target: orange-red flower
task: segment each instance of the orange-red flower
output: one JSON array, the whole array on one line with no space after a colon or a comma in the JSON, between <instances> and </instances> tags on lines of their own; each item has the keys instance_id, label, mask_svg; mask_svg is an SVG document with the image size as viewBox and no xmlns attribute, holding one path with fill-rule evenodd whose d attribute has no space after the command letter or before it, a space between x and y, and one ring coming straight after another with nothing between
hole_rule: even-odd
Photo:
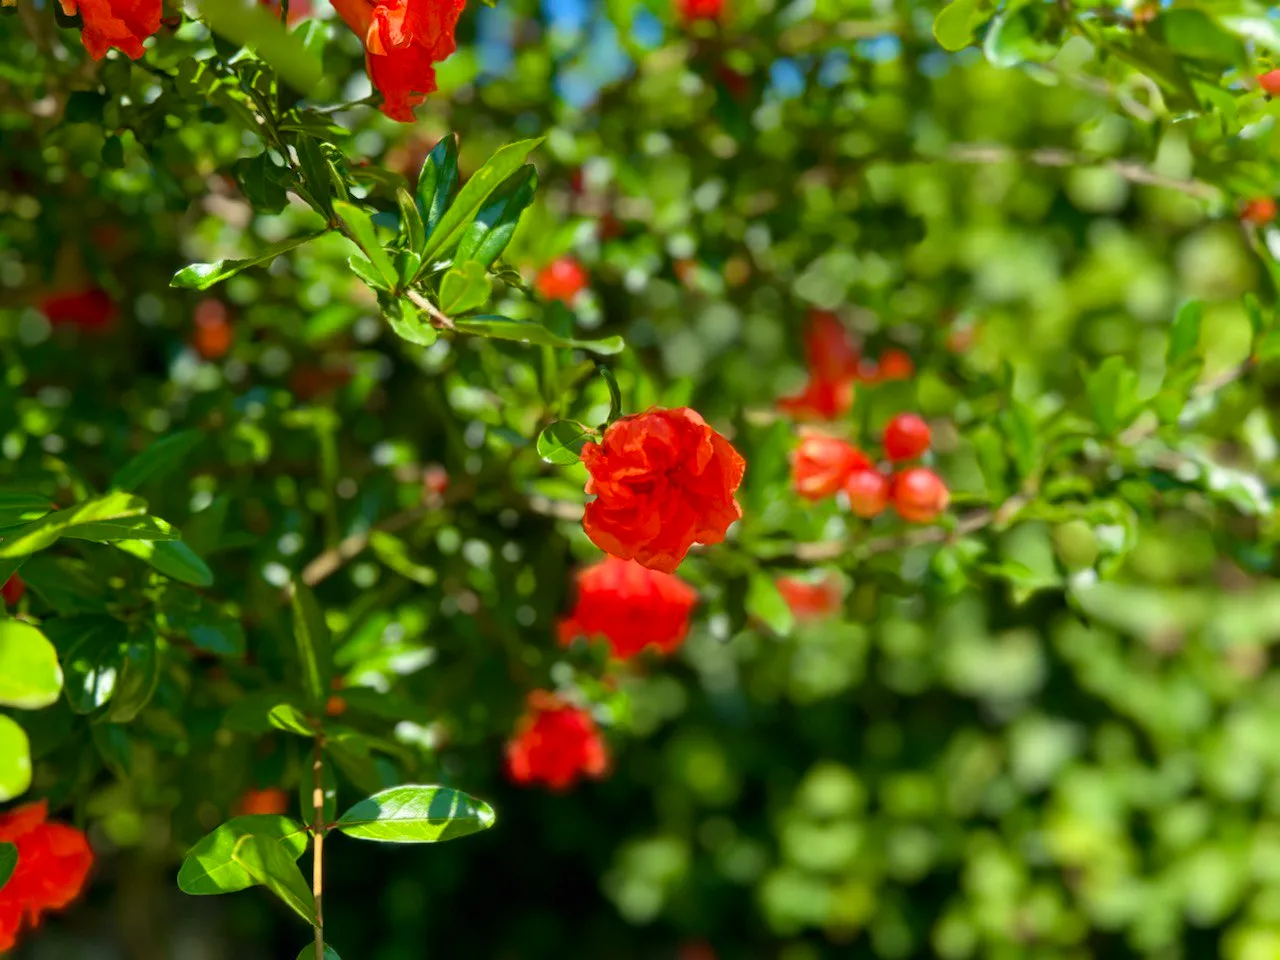
<instances>
[{"instance_id":1,"label":"orange-red flower","mask_svg":"<svg viewBox=\"0 0 1280 960\"><path fill-rule=\"evenodd\" d=\"M647 567L667 573L674 571L693 543L714 544L722 541L729 526L741 517L741 508L734 496L743 478L746 463L729 442L690 408L656 409L620 419L608 427L600 443L586 443L580 456L590 475L585 490L597 498L586 506L583 525L588 537L605 552L622 559L633 559Z\"/></svg>"},{"instance_id":2,"label":"orange-red flower","mask_svg":"<svg viewBox=\"0 0 1280 960\"><path fill-rule=\"evenodd\" d=\"M825 617L839 611L842 598L842 590L839 581L832 576L817 582L790 577L779 577L775 584L798 621Z\"/></svg>"},{"instance_id":3,"label":"orange-red flower","mask_svg":"<svg viewBox=\"0 0 1280 960\"><path fill-rule=\"evenodd\" d=\"M11 949L24 922L33 930L39 923L43 913L67 906L81 891L93 861L92 851L83 832L64 824L46 822L47 806L44 800L16 808L0 816L0 841L15 844L18 850L18 863L8 882L0 891L0 953Z\"/></svg>"},{"instance_id":4,"label":"orange-red flower","mask_svg":"<svg viewBox=\"0 0 1280 960\"><path fill-rule=\"evenodd\" d=\"M540 295L546 300L558 300L568 305L587 286L587 273L579 262L572 257L564 256L558 258L539 271L536 280L536 286Z\"/></svg>"},{"instance_id":5,"label":"orange-red flower","mask_svg":"<svg viewBox=\"0 0 1280 960\"><path fill-rule=\"evenodd\" d=\"M71 325L87 330L101 330L110 326L116 315L116 306L107 293L99 288L88 288L69 292L53 294L44 298L39 306L52 325Z\"/></svg>"},{"instance_id":6,"label":"orange-red flower","mask_svg":"<svg viewBox=\"0 0 1280 960\"><path fill-rule=\"evenodd\" d=\"M275 787L269 787L261 790L251 789L245 792L240 799L237 809L240 815L263 814L283 814L289 809L289 796L282 789Z\"/></svg>"},{"instance_id":7,"label":"orange-red flower","mask_svg":"<svg viewBox=\"0 0 1280 960\"><path fill-rule=\"evenodd\" d=\"M601 562L582 570L577 576L578 597L574 610L560 623L560 640L565 645L578 636L603 636L608 642L614 656L623 659L633 657L651 643L666 655L675 651L684 640L688 629L690 614L697 600L697 593L677 576L649 569L633 561L607 557Z\"/></svg>"},{"instance_id":8,"label":"orange-red flower","mask_svg":"<svg viewBox=\"0 0 1280 960\"><path fill-rule=\"evenodd\" d=\"M235 332L229 321L229 312L227 306L220 300L213 298L205 298L196 305L194 312L195 329L193 339L193 344L198 354L208 360L216 360L226 355L234 344Z\"/></svg>"},{"instance_id":9,"label":"orange-red flower","mask_svg":"<svg viewBox=\"0 0 1280 960\"><path fill-rule=\"evenodd\" d=\"M837 418L851 409L854 397L854 384L858 377L860 353L835 315L827 311L811 310L805 334L805 352L810 378L800 394L780 400L777 407L784 412L799 419L829 420Z\"/></svg>"},{"instance_id":10,"label":"orange-red flower","mask_svg":"<svg viewBox=\"0 0 1280 960\"><path fill-rule=\"evenodd\" d=\"M677 6L681 17L686 23L702 19L719 20L723 12L724 0L677 0Z\"/></svg>"},{"instance_id":11,"label":"orange-red flower","mask_svg":"<svg viewBox=\"0 0 1280 960\"><path fill-rule=\"evenodd\" d=\"M835 495L854 472L870 468L870 461L860 450L843 440L815 431L805 431L792 458L793 487L798 494L808 499L816 500Z\"/></svg>"},{"instance_id":12,"label":"orange-red flower","mask_svg":"<svg viewBox=\"0 0 1280 960\"><path fill-rule=\"evenodd\" d=\"M9 606L14 606L19 602L26 592L26 584L18 574L14 572L4 583L0 590L0 598Z\"/></svg>"},{"instance_id":13,"label":"orange-red flower","mask_svg":"<svg viewBox=\"0 0 1280 960\"><path fill-rule=\"evenodd\" d=\"M373 84L383 96L382 111L390 118L404 122L413 122L412 110L437 89L434 64L447 58L457 48L453 33L466 0L333 0L334 8L365 45L367 70Z\"/></svg>"},{"instance_id":14,"label":"orange-red flower","mask_svg":"<svg viewBox=\"0 0 1280 960\"><path fill-rule=\"evenodd\" d=\"M162 0L60 0L63 11L69 16L79 13L83 18L82 43L94 60L100 60L113 46L132 59L139 59L144 53L143 41L158 31L161 22Z\"/></svg>"},{"instance_id":15,"label":"orange-red flower","mask_svg":"<svg viewBox=\"0 0 1280 960\"><path fill-rule=\"evenodd\" d=\"M528 698L528 711L520 720L506 750L507 768L512 780L522 784L542 782L554 790L566 790L582 776L599 777L606 771L608 758L604 740L594 720L587 711L570 705L548 691L534 691Z\"/></svg>"}]
</instances>

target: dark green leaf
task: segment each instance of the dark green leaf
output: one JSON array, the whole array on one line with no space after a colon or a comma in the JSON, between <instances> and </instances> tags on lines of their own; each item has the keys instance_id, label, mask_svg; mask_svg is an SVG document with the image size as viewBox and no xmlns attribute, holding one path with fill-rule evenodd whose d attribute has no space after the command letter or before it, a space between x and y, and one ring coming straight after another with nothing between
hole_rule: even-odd
<instances>
[{"instance_id":1,"label":"dark green leaf","mask_svg":"<svg viewBox=\"0 0 1280 960\"><path fill-rule=\"evenodd\" d=\"M537 448L539 456L546 462L558 465L569 465L579 461L582 448L594 433L586 425L570 420L561 420L548 425L537 437Z\"/></svg>"},{"instance_id":2,"label":"dark green leaf","mask_svg":"<svg viewBox=\"0 0 1280 960\"><path fill-rule=\"evenodd\" d=\"M67 123L83 123L102 124L104 109L109 101L109 96L93 91L73 91L67 98L64 117Z\"/></svg>"},{"instance_id":3,"label":"dark green leaf","mask_svg":"<svg viewBox=\"0 0 1280 960\"><path fill-rule=\"evenodd\" d=\"M232 171L246 198L255 209L265 213L280 213L287 203L287 170L273 160L269 153L264 152L254 157L242 159L233 164Z\"/></svg>"},{"instance_id":4,"label":"dark green leaf","mask_svg":"<svg viewBox=\"0 0 1280 960\"><path fill-rule=\"evenodd\" d=\"M334 183L331 177L330 168L316 139L303 133L296 137L295 145L298 156L298 161L308 193L319 206L319 212L326 217L331 213Z\"/></svg>"},{"instance_id":5,"label":"dark green leaf","mask_svg":"<svg viewBox=\"0 0 1280 960\"><path fill-rule=\"evenodd\" d=\"M200 587L211 587L214 581L212 572L205 562L188 546L180 540L157 541L137 540L121 540L113 544L118 549L142 559L159 572L178 581Z\"/></svg>"},{"instance_id":6,"label":"dark green leaf","mask_svg":"<svg viewBox=\"0 0 1280 960\"><path fill-rule=\"evenodd\" d=\"M491 285L483 265L475 261L467 261L448 270L441 281L439 306L444 315L453 316L479 308L488 300L491 292Z\"/></svg>"},{"instance_id":7,"label":"dark green leaf","mask_svg":"<svg viewBox=\"0 0 1280 960\"><path fill-rule=\"evenodd\" d=\"M450 134L441 139L426 158L420 171L417 187L417 204L423 215L425 237L430 238L449 205L458 181L458 152L456 135Z\"/></svg>"},{"instance_id":8,"label":"dark green leaf","mask_svg":"<svg viewBox=\"0 0 1280 960\"><path fill-rule=\"evenodd\" d=\"M403 243L407 250L417 253L421 251L425 242L425 227L422 216L413 198L405 188L397 188L396 196L401 218L401 234Z\"/></svg>"},{"instance_id":9,"label":"dark green leaf","mask_svg":"<svg viewBox=\"0 0 1280 960\"><path fill-rule=\"evenodd\" d=\"M159 479L167 475L183 461L205 438L202 430L185 430L168 435L154 442L128 461L115 473L110 484L113 489L129 492L135 491L146 482Z\"/></svg>"},{"instance_id":10,"label":"dark green leaf","mask_svg":"<svg viewBox=\"0 0 1280 960\"><path fill-rule=\"evenodd\" d=\"M127 631L126 625L111 617L90 615L55 618L45 624L46 633L58 648L63 667L65 695L73 711L82 714L90 713L106 704L114 694L122 665Z\"/></svg>"},{"instance_id":11,"label":"dark green leaf","mask_svg":"<svg viewBox=\"0 0 1280 960\"><path fill-rule=\"evenodd\" d=\"M480 336L564 348L579 348L603 355L616 354L625 348L625 343L621 337L615 336L593 341L585 341L557 336L545 327L533 321L517 320L500 316L479 316L458 320L454 323L458 331Z\"/></svg>"},{"instance_id":12,"label":"dark green leaf","mask_svg":"<svg viewBox=\"0 0 1280 960\"><path fill-rule=\"evenodd\" d=\"M304 692L315 709L320 710L326 702L330 691L332 672L332 661L330 633L322 612L313 593L305 584L295 580L292 590L293 627Z\"/></svg>"},{"instance_id":13,"label":"dark green leaf","mask_svg":"<svg viewBox=\"0 0 1280 960\"><path fill-rule=\"evenodd\" d=\"M62 687L62 673L55 648L37 627L20 620L0 619L0 705L31 710L47 707L56 701Z\"/></svg>"},{"instance_id":14,"label":"dark green leaf","mask_svg":"<svg viewBox=\"0 0 1280 960\"><path fill-rule=\"evenodd\" d=\"M530 164L525 164L505 181L492 195L480 210L474 219L464 230L455 255L455 261L476 261L487 269L500 257L510 242L523 213L532 201L538 184L536 169Z\"/></svg>"},{"instance_id":15,"label":"dark green leaf","mask_svg":"<svg viewBox=\"0 0 1280 960\"><path fill-rule=\"evenodd\" d=\"M428 240L423 252L423 261L429 263L435 259L448 255L461 238L463 230L477 215L491 193L521 166L529 152L542 142L540 138L515 142L499 149L464 185L457 198L432 228L432 219L428 218Z\"/></svg>"},{"instance_id":16,"label":"dark green leaf","mask_svg":"<svg viewBox=\"0 0 1280 960\"><path fill-rule=\"evenodd\" d=\"M108 719L114 723L129 723L149 703L155 692L159 678L159 663L156 634L148 627L140 627L125 643L122 650L120 674L115 687L115 692L108 709Z\"/></svg>"},{"instance_id":17,"label":"dark green leaf","mask_svg":"<svg viewBox=\"0 0 1280 960\"><path fill-rule=\"evenodd\" d=\"M209 263L193 263L179 270L170 282L171 286L185 289L204 290L251 267L272 261L279 255L317 238L327 232L323 230L292 238L270 245L259 254L242 260L222 260Z\"/></svg>"},{"instance_id":18,"label":"dark green leaf","mask_svg":"<svg viewBox=\"0 0 1280 960\"><path fill-rule=\"evenodd\" d=\"M610 409L607 419L607 423L611 423L622 415L623 405L621 393L616 377L611 368L597 363L597 370L605 381L609 391L610 399Z\"/></svg>"},{"instance_id":19,"label":"dark green leaf","mask_svg":"<svg viewBox=\"0 0 1280 960\"><path fill-rule=\"evenodd\" d=\"M104 167L108 169L119 169L124 166L125 160L123 143L120 137L113 135L107 137L104 142L101 154L101 159Z\"/></svg>"},{"instance_id":20,"label":"dark green leaf","mask_svg":"<svg viewBox=\"0 0 1280 960\"><path fill-rule=\"evenodd\" d=\"M442 787L407 785L384 790L359 802L345 812L335 825L337 829L352 837L383 842L418 843L439 842L472 834L491 827L494 822L494 811L486 804L458 791Z\"/></svg>"},{"instance_id":21,"label":"dark green leaf","mask_svg":"<svg viewBox=\"0 0 1280 960\"><path fill-rule=\"evenodd\" d=\"M335 211L347 226L351 238L364 253L384 282L387 289L393 289L399 279L390 259L378 238L371 218L363 208L346 201L337 201L334 205Z\"/></svg>"},{"instance_id":22,"label":"dark green leaf","mask_svg":"<svg viewBox=\"0 0 1280 960\"><path fill-rule=\"evenodd\" d=\"M17 846L9 842L0 842L0 891L2 891L12 875L18 863L19 856Z\"/></svg>"}]
</instances>

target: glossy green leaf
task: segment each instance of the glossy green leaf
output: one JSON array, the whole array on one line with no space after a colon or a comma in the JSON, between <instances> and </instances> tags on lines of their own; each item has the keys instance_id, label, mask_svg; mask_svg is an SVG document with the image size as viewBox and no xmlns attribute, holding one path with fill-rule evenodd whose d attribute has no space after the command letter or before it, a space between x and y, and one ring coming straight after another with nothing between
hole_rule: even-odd
<instances>
[{"instance_id":1,"label":"glossy green leaf","mask_svg":"<svg viewBox=\"0 0 1280 960\"><path fill-rule=\"evenodd\" d=\"M601 355L613 355L625 349L625 342L618 336L589 341L559 337L537 322L487 315L461 319L454 322L458 331L480 336L555 347L584 349Z\"/></svg>"},{"instance_id":2,"label":"glossy green leaf","mask_svg":"<svg viewBox=\"0 0 1280 960\"><path fill-rule=\"evenodd\" d=\"M416 253L422 250L426 236L423 218L413 198L405 188L399 188L396 195L401 219L401 236L407 249Z\"/></svg>"},{"instance_id":3,"label":"glossy green leaf","mask_svg":"<svg viewBox=\"0 0 1280 960\"><path fill-rule=\"evenodd\" d=\"M0 705L30 710L40 709L55 703L62 688L62 672L54 646L37 627L20 620L0 619Z\"/></svg>"},{"instance_id":4,"label":"glossy green leaf","mask_svg":"<svg viewBox=\"0 0 1280 960\"><path fill-rule=\"evenodd\" d=\"M146 512L146 503L139 498L120 492L85 501L67 509L50 513L7 534L0 544L0 557L21 556L45 549L74 528L94 525L93 529L103 529L101 525L141 517Z\"/></svg>"},{"instance_id":5,"label":"glossy green leaf","mask_svg":"<svg viewBox=\"0 0 1280 960\"><path fill-rule=\"evenodd\" d=\"M48 514L53 510L53 505L47 497L35 492L0 492L0 526L7 527L32 521Z\"/></svg>"},{"instance_id":6,"label":"glossy green leaf","mask_svg":"<svg viewBox=\"0 0 1280 960\"><path fill-rule=\"evenodd\" d=\"M291 704L281 703L271 708L268 714L268 721L274 727L310 739L314 737L316 732L304 714Z\"/></svg>"},{"instance_id":7,"label":"glossy green leaf","mask_svg":"<svg viewBox=\"0 0 1280 960\"><path fill-rule=\"evenodd\" d=\"M314 923L315 905L312 893L294 859L275 838L251 835L239 838L232 849L232 861L241 867L258 883L267 887L296 912L307 924Z\"/></svg>"},{"instance_id":8,"label":"glossy green leaf","mask_svg":"<svg viewBox=\"0 0 1280 960\"><path fill-rule=\"evenodd\" d=\"M536 168L526 163L505 181L491 196L477 214L475 218L464 230L455 255L455 261L475 261L487 269L502 255L512 238L523 214L532 201L538 185Z\"/></svg>"},{"instance_id":9,"label":"glossy green leaf","mask_svg":"<svg viewBox=\"0 0 1280 960\"><path fill-rule=\"evenodd\" d=\"M359 802L345 812L335 825L337 829L352 837L383 842L424 843L439 842L472 834L491 827L495 819L493 810L486 804L460 792L445 787L406 785L384 790Z\"/></svg>"},{"instance_id":10,"label":"glossy green leaf","mask_svg":"<svg viewBox=\"0 0 1280 960\"><path fill-rule=\"evenodd\" d=\"M180 889L189 895L216 895L242 890L261 882L244 867L233 859L233 853L238 843L249 836L274 843L291 862L295 862L307 848L309 835L301 824L285 816L261 814L237 817L221 825L192 847L185 857L176 880Z\"/></svg>"},{"instance_id":11,"label":"glossy green leaf","mask_svg":"<svg viewBox=\"0 0 1280 960\"><path fill-rule=\"evenodd\" d=\"M953 0L934 17L933 32L939 44L948 51L959 51L974 41L976 31L988 17L988 0Z\"/></svg>"},{"instance_id":12,"label":"glossy green leaf","mask_svg":"<svg viewBox=\"0 0 1280 960\"><path fill-rule=\"evenodd\" d=\"M492 192L509 177L520 168L529 152L541 143L542 138L514 142L499 149L464 185L457 198L448 208L433 229L428 217L429 236L423 252L424 263L447 255L461 239L464 228L475 218Z\"/></svg>"},{"instance_id":13,"label":"glossy green leaf","mask_svg":"<svg viewBox=\"0 0 1280 960\"><path fill-rule=\"evenodd\" d=\"M214 579L211 569L190 547L180 540L161 541L135 540L121 540L112 544L117 548L143 560L159 572L178 581L200 587L213 586Z\"/></svg>"},{"instance_id":14,"label":"glossy green leaf","mask_svg":"<svg viewBox=\"0 0 1280 960\"><path fill-rule=\"evenodd\" d=\"M159 660L156 634L148 627L142 627L132 634L123 645L120 672L108 710L108 719L114 723L127 723L133 720L150 701L155 693L159 678Z\"/></svg>"},{"instance_id":15,"label":"glossy green leaf","mask_svg":"<svg viewBox=\"0 0 1280 960\"><path fill-rule=\"evenodd\" d=\"M300 133L296 138L295 143L298 159L307 191L313 201L318 205L320 214L327 216L333 209L332 203L334 191L334 183L330 173L330 168L316 138Z\"/></svg>"},{"instance_id":16,"label":"glossy green leaf","mask_svg":"<svg viewBox=\"0 0 1280 960\"><path fill-rule=\"evenodd\" d=\"M309 96L322 95L327 85L322 63L308 48L299 34L287 31L270 9L250 0L198 0L199 15L214 32L240 45L251 49L294 89Z\"/></svg>"},{"instance_id":17,"label":"glossy green leaf","mask_svg":"<svg viewBox=\"0 0 1280 960\"><path fill-rule=\"evenodd\" d=\"M323 230L295 237L272 244L255 256L238 260L222 260L206 263L193 263L179 270L170 282L173 287L197 290L204 290L249 268L270 262L280 255L313 240L327 232Z\"/></svg>"},{"instance_id":18,"label":"glossy green leaf","mask_svg":"<svg viewBox=\"0 0 1280 960\"><path fill-rule=\"evenodd\" d=\"M383 315L394 332L403 339L418 346L430 346L438 340L439 332L422 315L416 306L406 297L386 303Z\"/></svg>"},{"instance_id":19,"label":"glossy green leaf","mask_svg":"<svg viewBox=\"0 0 1280 960\"><path fill-rule=\"evenodd\" d=\"M457 136L449 133L439 141L426 158L420 171L417 187L417 205L422 213L425 237L429 239L442 218L451 201L459 179ZM419 250L425 250L425 244Z\"/></svg>"},{"instance_id":20,"label":"glossy green leaf","mask_svg":"<svg viewBox=\"0 0 1280 960\"><path fill-rule=\"evenodd\" d=\"M372 220L366 211L355 204L345 201L338 201L333 205L337 214L347 226L351 237L371 263L387 289L393 289L398 281L397 273L386 251L379 240Z\"/></svg>"},{"instance_id":21,"label":"glossy green leaf","mask_svg":"<svg viewBox=\"0 0 1280 960\"><path fill-rule=\"evenodd\" d=\"M123 663L124 647L128 634L126 625L112 617L91 615L54 618L44 625L46 633L59 650L64 676L64 693L73 711L82 714L90 713L108 703L114 693Z\"/></svg>"},{"instance_id":22,"label":"glossy green leaf","mask_svg":"<svg viewBox=\"0 0 1280 960\"><path fill-rule=\"evenodd\" d=\"M6 802L26 792L31 783L32 769L28 737L22 728L10 717L0 714L0 802Z\"/></svg>"},{"instance_id":23,"label":"glossy green leaf","mask_svg":"<svg viewBox=\"0 0 1280 960\"><path fill-rule=\"evenodd\" d=\"M245 633L240 621L227 613L218 604L206 599L199 594L176 585L171 585L164 593L159 607L157 623L165 634L184 638L197 648L208 653L223 656L242 656L245 650Z\"/></svg>"},{"instance_id":24,"label":"glossy green leaf","mask_svg":"<svg viewBox=\"0 0 1280 960\"><path fill-rule=\"evenodd\" d=\"M489 298L491 291L491 284L483 265L475 261L467 261L448 270L441 281L439 304L440 310L448 316L455 316L481 307Z\"/></svg>"},{"instance_id":25,"label":"glossy green leaf","mask_svg":"<svg viewBox=\"0 0 1280 960\"><path fill-rule=\"evenodd\" d=\"M270 153L265 151L255 156L241 159L232 165L232 172L244 196L255 209L265 213L279 214L288 203L288 170L275 160Z\"/></svg>"},{"instance_id":26,"label":"glossy green leaf","mask_svg":"<svg viewBox=\"0 0 1280 960\"><path fill-rule=\"evenodd\" d=\"M16 869L19 858L18 848L15 844L8 842L0 842L0 891L2 891Z\"/></svg>"},{"instance_id":27,"label":"glossy green leaf","mask_svg":"<svg viewBox=\"0 0 1280 960\"><path fill-rule=\"evenodd\" d=\"M179 465L197 447L204 441L204 431L191 429L172 433L152 443L122 466L111 479L111 488L132 493L145 483L163 478Z\"/></svg>"},{"instance_id":28,"label":"glossy green leaf","mask_svg":"<svg viewBox=\"0 0 1280 960\"><path fill-rule=\"evenodd\" d=\"M988 61L994 66L1007 68L1029 61L1044 61L1052 58L1057 52L1060 45L1048 39L1043 11L1040 7L1024 7L1006 10L993 19L986 35L983 48Z\"/></svg>"},{"instance_id":29,"label":"glossy green leaf","mask_svg":"<svg viewBox=\"0 0 1280 960\"><path fill-rule=\"evenodd\" d=\"M583 447L594 436L594 432L584 424L570 420L561 420L548 425L537 437L537 450L540 457L548 463L559 465L569 465L579 461Z\"/></svg>"},{"instance_id":30,"label":"glossy green leaf","mask_svg":"<svg viewBox=\"0 0 1280 960\"><path fill-rule=\"evenodd\" d=\"M293 629L303 689L313 707L319 710L326 703L330 690L332 674L332 660L330 632L314 595L305 584L295 581L292 587L291 601L293 617Z\"/></svg>"}]
</instances>

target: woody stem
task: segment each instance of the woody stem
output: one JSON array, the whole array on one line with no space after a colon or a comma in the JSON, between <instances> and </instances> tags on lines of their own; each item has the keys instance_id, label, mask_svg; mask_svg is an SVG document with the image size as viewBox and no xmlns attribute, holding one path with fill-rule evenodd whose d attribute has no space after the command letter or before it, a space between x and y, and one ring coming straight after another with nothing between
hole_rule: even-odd
<instances>
[{"instance_id":1,"label":"woody stem","mask_svg":"<svg viewBox=\"0 0 1280 960\"><path fill-rule=\"evenodd\" d=\"M313 776L313 875L315 960L324 960L325 953L322 906L323 882L324 804L323 769L323 741L321 733L317 733L314 741L312 770Z\"/></svg>"}]
</instances>

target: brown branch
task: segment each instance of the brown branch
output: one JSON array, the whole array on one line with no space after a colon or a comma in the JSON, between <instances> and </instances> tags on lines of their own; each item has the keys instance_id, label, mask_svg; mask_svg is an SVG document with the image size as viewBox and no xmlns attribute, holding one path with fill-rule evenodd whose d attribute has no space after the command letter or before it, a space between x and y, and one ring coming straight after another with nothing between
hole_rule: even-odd
<instances>
[{"instance_id":1,"label":"brown branch","mask_svg":"<svg viewBox=\"0 0 1280 960\"><path fill-rule=\"evenodd\" d=\"M1217 187L1200 180L1175 178L1159 174L1137 161L1099 158L1061 149L1049 148L1021 151L998 145L968 144L955 144L947 152L936 159L959 163L976 164L994 164L1019 161L1046 167L1102 167L1133 183L1177 191L1204 200L1216 199L1221 193Z\"/></svg>"},{"instance_id":2,"label":"brown branch","mask_svg":"<svg viewBox=\"0 0 1280 960\"><path fill-rule=\"evenodd\" d=\"M323 751L323 734L317 731L314 741L312 770L313 775L313 876L315 960L325 960L324 929L322 907L323 885L323 846L325 829L324 814Z\"/></svg>"},{"instance_id":3,"label":"brown branch","mask_svg":"<svg viewBox=\"0 0 1280 960\"><path fill-rule=\"evenodd\" d=\"M393 532L404 528L424 516L428 508L424 505L419 505L395 514L367 530L349 535L335 547L323 552L310 561L302 571L301 578L308 586L313 587L334 573L342 566L366 549L374 532Z\"/></svg>"},{"instance_id":4,"label":"brown branch","mask_svg":"<svg viewBox=\"0 0 1280 960\"><path fill-rule=\"evenodd\" d=\"M416 307L425 312L431 317L432 325L440 329L455 330L456 328L453 320L442 312L426 298L412 289L405 291L405 295Z\"/></svg>"}]
</instances>

